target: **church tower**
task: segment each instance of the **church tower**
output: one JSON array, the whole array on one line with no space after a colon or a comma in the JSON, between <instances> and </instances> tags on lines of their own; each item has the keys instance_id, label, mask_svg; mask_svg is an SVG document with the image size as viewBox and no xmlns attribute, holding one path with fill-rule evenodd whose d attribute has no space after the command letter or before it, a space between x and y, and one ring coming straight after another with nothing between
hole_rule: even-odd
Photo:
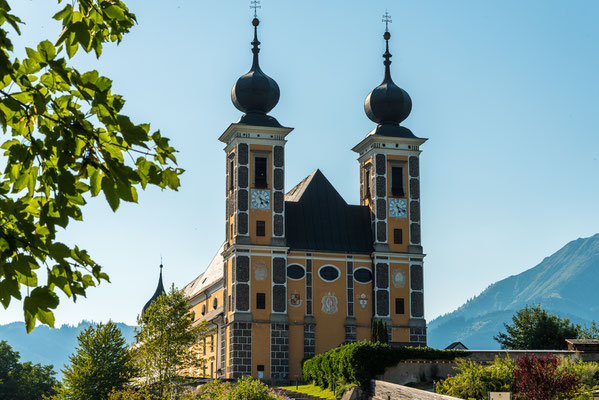
<instances>
[{"instance_id":1,"label":"church tower","mask_svg":"<svg viewBox=\"0 0 599 400\"><path fill-rule=\"evenodd\" d=\"M252 44L253 61L250 71L239 78L231 92L232 103L244 114L239 121L230 125L218 139L225 144L226 165L226 240L223 255L225 262L225 293L227 324L223 329L223 337L230 351L227 360L220 360L228 377L237 377L248 374L265 377L276 376L287 377L287 350L284 344L276 343L276 352L270 338L288 337L286 276L287 254L285 235L285 204L284 177L286 137L293 129L284 127L275 119L267 114L278 104L280 93L277 83L262 71L259 64L258 19L256 15L252 21L254 32ZM257 349L273 349L270 353ZM257 320L265 322L259 324L251 322ZM286 362L278 362L279 357Z\"/></svg>"},{"instance_id":2,"label":"church tower","mask_svg":"<svg viewBox=\"0 0 599 400\"><path fill-rule=\"evenodd\" d=\"M377 126L352 150L359 154L360 176L360 194L361 204L370 207L374 253L373 317L388 322L392 341L418 346L426 345L426 323L424 319L423 294L423 251L421 243L420 198L420 171L419 167L420 147L427 139L419 138L401 124L410 114L412 107L411 97L392 81L390 68L392 55L389 51L389 40L391 36L388 30L389 16L386 12L384 18L387 28L383 36L386 42L386 50L384 54L384 80L366 98L364 106L366 114Z\"/></svg>"}]
</instances>

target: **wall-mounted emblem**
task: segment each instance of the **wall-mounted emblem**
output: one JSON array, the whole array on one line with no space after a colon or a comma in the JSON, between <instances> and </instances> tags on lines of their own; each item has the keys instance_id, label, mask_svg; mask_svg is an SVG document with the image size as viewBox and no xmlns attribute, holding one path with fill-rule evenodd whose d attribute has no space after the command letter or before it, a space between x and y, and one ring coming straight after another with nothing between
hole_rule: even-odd
<instances>
[{"instance_id":1,"label":"wall-mounted emblem","mask_svg":"<svg viewBox=\"0 0 599 400\"><path fill-rule=\"evenodd\" d=\"M290 306L296 308L301 306L302 302L301 297L299 293L293 293L290 295L289 304Z\"/></svg>"},{"instance_id":2,"label":"wall-mounted emblem","mask_svg":"<svg viewBox=\"0 0 599 400\"><path fill-rule=\"evenodd\" d=\"M403 271L399 270L395 270L392 277L393 283L396 288L403 288L405 285L405 275Z\"/></svg>"},{"instance_id":3,"label":"wall-mounted emblem","mask_svg":"<svg viewBox=\"0 0 599 400\"><path fill-rule=\"evenodd\" d=\"M359 304L362 309L365 309L368 303L368 300L366 294L362 293L360 296L359 300Z\"/></svg>"},{"instance_id":4,"label":"wall-mounted emblem","mask_svg":"<svg viewBox=\"0 0 599 400\"><path fill-rule=\"evenodd\" d=\"M268 271L265 263L263 262L257 262L254 268L254 272L255 280L260 281L264 281L268 275Z\"/></svg>"},{"instance_id":5,"label":"wall-mounted emblem","mask_svg":"<svg viewBox=\"0 0 599 400\"><path fill-rule=\"evenodd\" d=\"M322 297L322 311L326 314L333 314L337 312L338 310L338 299L330 292L328 292L328 294Z\"/></svg>"}]
</instances>

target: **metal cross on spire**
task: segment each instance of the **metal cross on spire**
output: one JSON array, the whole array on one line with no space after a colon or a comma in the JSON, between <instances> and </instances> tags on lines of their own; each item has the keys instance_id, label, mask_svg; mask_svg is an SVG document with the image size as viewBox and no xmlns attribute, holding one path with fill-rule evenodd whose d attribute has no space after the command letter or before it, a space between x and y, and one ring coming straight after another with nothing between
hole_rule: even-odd
<instances>
[{"instance_id":1,"label":"metal cross on spire","mask_svg":"<svg viewBox=\"0 0 599 400\"><path fill-rule=\"evenodd\" d=\"M260 1L261 0L251 0L250 3L250 8L254 9L254 18L257 18L257 9L261 8Z\"/></svg>"},{"instance_id":2,"label":"metal cross on spire","mask_svg":"<svg viewBox=\"0 0 599 400\"><path fill-rule=\"evenodd\" d=\"M389 14L387 10L386 9L384 16L383 14L382 22L385 22L386 26L386 30L388 33L388 24L391 23L392 23L391 15Z\"/></svg>"}]
</instances>

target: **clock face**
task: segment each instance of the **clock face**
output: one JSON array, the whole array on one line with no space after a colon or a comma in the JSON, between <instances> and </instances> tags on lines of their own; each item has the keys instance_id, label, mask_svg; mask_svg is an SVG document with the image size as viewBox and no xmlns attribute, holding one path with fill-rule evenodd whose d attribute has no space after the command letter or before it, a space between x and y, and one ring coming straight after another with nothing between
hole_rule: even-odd
<instances>
[{"instance_id":1,"label":"clock face","mask_svg":"<svg viewBox=\"0 0 599 400\"><path fill-rule=\"evenodd\" d=\"M389 216L397 218L407 218L407 199L399 198L389 198Z\"/></svg>"},{"instance_id":2,"label":"clock face","mask_svg":"<svg viewBox=\"0 0 599 400\"><path fill-rule=\"evenodd\" d=\"M255 209L263 209L265 210L270 209L270 191L266 190L252 189L251 192L251 207Z\"/></svg>"}]
</instances>

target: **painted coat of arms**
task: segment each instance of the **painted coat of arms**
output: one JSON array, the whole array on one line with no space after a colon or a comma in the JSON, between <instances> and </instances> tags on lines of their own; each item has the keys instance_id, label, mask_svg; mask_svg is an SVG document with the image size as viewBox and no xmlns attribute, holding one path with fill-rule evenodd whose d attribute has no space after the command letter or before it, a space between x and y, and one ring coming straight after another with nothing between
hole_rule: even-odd
<instances>
[{"instance_id":1,"label":"painted coat of arms","mask_svg":"<svg viewBox=\"0 0 599 400\"><path fill-rule=\"evenodd\" d=\"M293 293L290 295L289 304L292 307L300 307L302 303L301 297L299 293Z\"/></svg>"},{"instance_id":2,"label":"painted coat of arms","mask_svg":"<svg viewBox=\"0 0 599 400\"><path fill-rule=\"evenodd\" d=\"M333 314L337 312L338 310L338 299L330 292L328 292L328 294L322 297L322 311L326 314Z\"/></svg>"}]
</instances>

